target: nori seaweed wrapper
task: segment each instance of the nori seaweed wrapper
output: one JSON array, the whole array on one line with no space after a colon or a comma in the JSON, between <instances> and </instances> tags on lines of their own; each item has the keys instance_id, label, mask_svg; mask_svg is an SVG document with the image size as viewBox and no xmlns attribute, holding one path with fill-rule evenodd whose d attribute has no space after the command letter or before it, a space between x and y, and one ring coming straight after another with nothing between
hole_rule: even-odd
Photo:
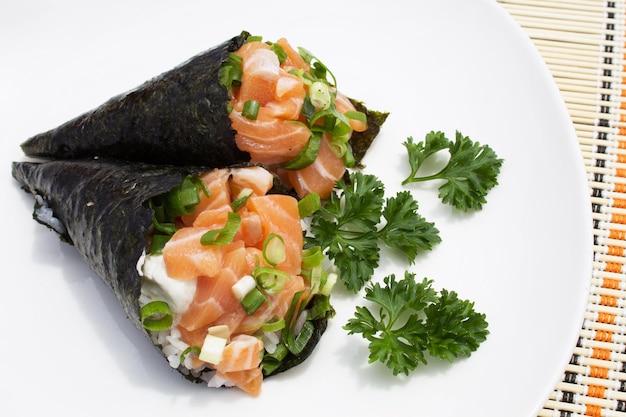
<instances>
[{"instance_id":1,"label":"nori seaweed wrapper","mask_svg":"<svg viewBox=\"0 0 626 417\"><path fill-rule=\"evenodd\" d=\"M141 291L141 278L137 270L137 264L146 249L148 237L152 228L153 213L146 203L149 199L167 192L180 184L186 175L203 173L211 168L204 167L179 167L167 165L153 165L112 160L89 159L85 160L34 162L12 162L12 175L24 190L32 194L35 200L33 218L56 232L62 240L75 247L82 257L113 292L135 327L149 338L148 332L141 323L139 299ZM272 375L279 373L299 364L309 356L326 329L327 321L335 312L331 311L325 316L313 321L316 330L301 355L288 357ZM280 183L276 180L273 192L284 193ZM186 378L195 382L202 382L199 378L183 374Z\"/></svg>"},{"instance_id":2,"label":"nori seaweed wrapper","mask_svg":"<svg viewBox=\"0 0 626 417\"><path fill-rule=\"evenodd\" d=\"M192 58L186 62L146 82L132 91L113 97L98 107L71 120L58 127L30 138L20 145L27 156L51 159L72 159L96 157L111 158L162 164L185 165L202 165L214 167L221 167L250 160L250 155L237 149L228 113L229 92L219 81L220 68L230 53L238 50L250 34L244 32L237 36Z\"/></svg>"},{"instance_id":3,"label":"nori seaweed wrapper","mask_svg":"<svg viewBox=\"0 0 626 417\"><path fill-rule=\"evenodd\" d=\"M46 132L35 135L22 143L21 147L26 156L47 159L76 159L97 157L118 159L156 164L185 165L198 165L214 167L225 167L250 160L249 154L237 148L229 114L230 93L220 82L220 69L230 53L239 49L251 34L245 32L192 58L186 62L144 83L135 89L113 97L98 107ZM368 129L364 132L354 132L350 141L357 165L361 165L361 160L387 117L387 113L370 110L361 102L351 99L356 108L367 115Z\"/></svg>"}]
</instances>

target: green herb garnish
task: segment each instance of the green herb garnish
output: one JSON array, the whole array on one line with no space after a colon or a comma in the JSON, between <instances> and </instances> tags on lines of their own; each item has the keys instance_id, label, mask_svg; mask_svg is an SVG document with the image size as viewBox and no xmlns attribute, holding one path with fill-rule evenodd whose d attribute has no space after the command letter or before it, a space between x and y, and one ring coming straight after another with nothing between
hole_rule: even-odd
<instances>
[{"instance_id":1,"label":"green herb garnish","mask_svg":"<svg viewBox=\"0 0 626 417\"><path fill-rule=\"evenodd\" d=\"M364 306L357 307L355 315L342 327L351 334L360 333L369 343L369 363L380 361L393 371L393 375L402 374L407 375L421 363L427 365L426 352L431 356L452 362L459 357L469 357L486 338L489 333L485 315L474 311L474 303L466 300L459 300L456 293L443 290L438 293L432 287L432 281L425 278L420 282L415 281L415 275L406 271L403 279L397 282L393 274L384 278L384 287L377 283L369 285L366 289L365 299L373 303L372 309Z\"/></svg>"},{"instance_id":2,"label":"green herb garnish","mask_svg":"<svg viewBox=\"0 0 626 417\"><path fill-rule=\"evenodd\" d=\"M481 210L486 201L485 197L492 188L498 184L497 179L503 160L498 158L494 150L487 145L481 145L457 131L454 143L446 137L443 132L431 132L427 134L424 141L415 144L412 137L408 137L404 144L407 149L411 173L401 184L405 184L436 179L442 179L446 181L439 188L439 196L443 203L451 205L460 211ZM438 172L432 175L418 176L418 172L427 158L438 152L447 149L450 157L446 166Z\"/></svg>"},{"instance_id":3,"label":"green herb garnish","mask_svg":"<svg viewBox=\"0 0 626 417\"><path fill-rule=\"evenodd\" d=\"M431 250L433 246L441 241L438 230L417 212L418 204L409 192L400 192L396 196L385 200L384 195L384 185L376 176L364 174L358 171L350 174L349 181L340 180L324 206L312 214L310 231L313 236L307 236L307 246L319 245L341 272L339 277L349 290L358 292L372 276L379 263L380 257L379 240L392 248L398 249L405 253L410 264L414 262L419 251ZM385 218L385 224L381 226L381 217Z\"/></svg>"}]
</instances>

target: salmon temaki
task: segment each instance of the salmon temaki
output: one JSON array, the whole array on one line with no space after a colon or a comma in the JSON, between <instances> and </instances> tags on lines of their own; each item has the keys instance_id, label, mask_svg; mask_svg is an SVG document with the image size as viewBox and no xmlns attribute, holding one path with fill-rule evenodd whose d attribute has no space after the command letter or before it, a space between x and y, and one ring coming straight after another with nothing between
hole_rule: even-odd
<instances>
[{"instance_id":1,"label":"salmon temaki","mask_svg":"<svg viewBox=\"0 0 626 417\"><path fill-rule=\"evenodd\" d=\"M303 249L302 225L296 197L283 193L279 178L260 166L241 166L225 168L180 167L96 159L43 162L13 162L12 175L35 199L34 219L55 231L65 241L72 244L114 293L132 322L162 354L168 363L187 379L214 387L236 387L250 395L259 395L265 378L296 366L308 357L324 333L328 319L334 315L329 299L334 277L322 267L322 260L315 264L302 261L310 249Z\"/></svg>"},{"instance_id":2,"label":"salmon temaki","mask_svg":"<svg viewBox=\"0 0 626 417\"><path fill-rule=\"evenodd\" d=\"M387 117L387 113L368 109L362 102L350 98L338 90L333 73L315 56L305 49L293 47L284 37L273 43L244 32L147 81L131 91L114 96L98 107L82 114L57 127L29 138L20 145L26 156L48 159L110 158L146 163L185 166L194 165L219 168L245 162L260 163L276 174L301 197L314 192L325 198L347 168L358 166Z\"/></svg>"}]
</instances>

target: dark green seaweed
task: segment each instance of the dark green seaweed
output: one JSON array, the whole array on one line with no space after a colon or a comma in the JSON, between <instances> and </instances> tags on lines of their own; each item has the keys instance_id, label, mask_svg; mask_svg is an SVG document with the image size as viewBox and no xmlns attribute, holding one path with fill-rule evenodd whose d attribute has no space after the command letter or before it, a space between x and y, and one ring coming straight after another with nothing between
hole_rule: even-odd
<instances>
[{"instance_id":1,"label":"dark green seaweed","mask_svg":"<svg viewBox=\"0 0 626 417\"><path fill-rule=\"evenodd\" d=\"M250 34L244 33L196 56L181 65L146 82L132 91L113 97L100 106L69 121L58 127L30 138L20 145L27 156L51 159L72 159L96 157L111 158L160 164L187 165L200 165L220 167L250 160L250 155L237 149L228 113L229 92L219 81L220 67L230 53L240 48Z\"/></svg>"},{"instance_id":2,"label":"dark green seaweed","mask_svg":"<svg viewBox=\"0 0 626 417\"><path fill-rule=\"evenodd\" d=\"M366 114L367 120L367 130L360 132L353 132L349 142L351 145L357 168L362 168L363 166L362 161L367 151L378 134L382 126L390 113L371 110L366 107L363 103L353 99L350 100L357 110Z\"/></svg>"},{"instance_id":3,"label":"dark green seaweed","mask_svg":"<svg viewBox=\"0 0 626 417\"><path fill-rule=\"evenodd\" d=\"M201 173L209 169L205 167L179 167L167 165L153 165L110 160L92 159L88 160L33 162L12 162L12 175L24 190L32 194L35 200L33 218L56 232L62 240L75 247L83 258L114 293L131 321L144 335L150 336L141 323L139 308L139 298L141 290L141 278L137 271L137 263L146 248L152 224L153 211L147 207L147 201L172 189L181 183L185 175ZM302 353L296 357L288 357L275 373L282 372L303 362L311 353L326 329L330 314L313 321L315 328L314 334ZM284 187L276 180L273 192L284 192ZM186 379L196 382L203 382L199 379L186 374L179 368Z\"/></svg>"},{"instance_id":4,"label":"dark green seaweed","mask_svg":"<svg viewBox=\"0 0 626 417\"><path fill-rule=\"evenodd\" d=\"M110 158L156 164L184 165L198 165L214 167L224 167L250 160L250 155L237 148L228 112L230 96L227 88L220 83L220 68L227 59L230 52L237 51L249 36L246 31L239 35L146 82L132 91L113 97L100 106L46 132L33 136L22 143L21 147L26 156L48 159ZM367 115L368 129L364 132L354 132L350 141L357 167L361 167L361 160L385 121L387 113L369 110L359 101L351 100L356 108Z\"/></svg>"}]
</instances>

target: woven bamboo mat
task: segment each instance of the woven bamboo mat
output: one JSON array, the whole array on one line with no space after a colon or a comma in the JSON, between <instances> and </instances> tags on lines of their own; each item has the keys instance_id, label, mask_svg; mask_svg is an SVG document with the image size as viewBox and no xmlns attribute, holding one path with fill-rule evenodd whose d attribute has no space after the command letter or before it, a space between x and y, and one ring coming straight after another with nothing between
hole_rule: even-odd
<instances>
[{"instance_id":1,"label":"woven bamboo mat","mask_svg":"<svg viewBox=\"0 0 626 417\"><path fill-rule=\"evenodd\" d=\"M586 0L497 0L529 36L541 54L554 77L570 112L584 158L591 194L594 225L594 259L588 303L578 342L561 379L540 412L539 416L573 417L578 416L626 416L626 114L626 38L625 27L626 1Z\"/></svg>"}]
</instances>

